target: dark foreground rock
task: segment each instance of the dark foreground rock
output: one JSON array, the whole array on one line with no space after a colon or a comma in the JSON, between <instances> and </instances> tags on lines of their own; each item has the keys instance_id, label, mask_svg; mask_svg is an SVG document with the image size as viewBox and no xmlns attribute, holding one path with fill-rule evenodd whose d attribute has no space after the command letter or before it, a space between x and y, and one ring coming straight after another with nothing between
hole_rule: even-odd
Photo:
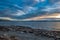
<instances>
[{"instance_id":1,"label":"dark foreground rock","mask_svg":"<svg viewBox=\"0 0 60 40\"><path fill-rule=\"evenodd\" d=\"M17 32L30 33L35 35L36 36L43 36L51 38L54 38L55 40L60 39L60 31L54 31L41 29L34 29L29 27L23 26L0 26L0 31L5 32L11 32L9 31ZM16 38L15 36L9 36L9 38L1 37L0 35L0 40L19 40L17 39Z\"/></svg>"},{"instance_id":2,"label":"dark foreground rock","mask_svg":"<svg viewBox=\"0 0 60 40\"><path fill-rule=\"evenodd\" d=\"M1 35L0 36L0 40L22 40L17 38L19 37L14 36L9 36L5 34Z\"/></svg>"}]
</instances>

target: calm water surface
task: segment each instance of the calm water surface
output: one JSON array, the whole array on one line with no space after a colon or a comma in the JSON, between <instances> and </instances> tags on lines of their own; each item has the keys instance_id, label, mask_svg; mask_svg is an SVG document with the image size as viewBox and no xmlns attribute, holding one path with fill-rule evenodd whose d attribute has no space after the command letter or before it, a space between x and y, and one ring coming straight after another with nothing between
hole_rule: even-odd
<instances>
[{"instance_id":1,"label":"calm water surface","mask_svg":"<svg viewBox=\"0 0 60 40\"><path fill-rule=\"evenodd\" d=\"M9 21L11 22L7 21L0 21L0 25L6 25L4 26L13 25L24 26L28 26L29 27L41 29L52 30L60 30L60 22L13 22Z\"/></svg>"}]
</instances>

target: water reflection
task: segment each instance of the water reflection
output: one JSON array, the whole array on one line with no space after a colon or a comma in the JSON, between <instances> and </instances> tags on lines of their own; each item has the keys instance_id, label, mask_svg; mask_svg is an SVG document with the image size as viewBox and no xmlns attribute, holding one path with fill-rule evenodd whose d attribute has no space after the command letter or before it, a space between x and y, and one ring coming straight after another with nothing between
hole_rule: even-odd
<instances>
[{"instance_id":1,"label":"water reflection","mask_svg":"<svg viewBox=\"0 0 60 40\"><path fill-rule=\"evenodd\" d=\"M60 22L12 22L6 21L8 22L4 21L2 21L1 20L0 25L10 26L8 25L13 25L22 26L26 26L34 28L40 29L53 30L60 30Z\"/></svg>"},{"instance_id":2,"label":"water reflection","mask_svg":"<svg viewBox=\"0 0 60 40\"><path fill-rule=\"evenodd\" d=\"M60 22L55 22L53 28L57 30L60 30Z\"/></svg>"}]
</instances>

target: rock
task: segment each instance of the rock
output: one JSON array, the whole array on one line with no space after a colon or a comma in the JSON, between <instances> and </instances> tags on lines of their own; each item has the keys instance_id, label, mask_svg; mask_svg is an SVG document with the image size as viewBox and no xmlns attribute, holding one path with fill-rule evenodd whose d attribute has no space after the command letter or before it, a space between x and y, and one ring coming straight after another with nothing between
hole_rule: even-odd
<instances>
[{"instance_id":1,"label":"rock","mask_svg":"<svg viewBox=\"0 0 60 40\"><path fill-rule=\"evenodd\" d=\"M22 40L16 36L10 36L6 34L2 34L4 35L0 35L0 40Z\"/></svg>"},{"instance_id":2,"label":"rock","mask_svg":"<svg viewBox=\"0 0 60 40\"><path fill-rule=\"evenodd\" d=\"M15 36L10 36L10 39L13 40L21 40L21 39Z\"/></svg>"}]
</instances>

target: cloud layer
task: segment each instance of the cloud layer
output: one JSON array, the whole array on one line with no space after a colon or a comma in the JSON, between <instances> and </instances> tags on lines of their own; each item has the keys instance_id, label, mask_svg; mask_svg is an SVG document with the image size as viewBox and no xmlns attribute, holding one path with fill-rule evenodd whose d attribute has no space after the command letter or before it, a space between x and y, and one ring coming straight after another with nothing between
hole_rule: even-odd
<instances>
[{"instance_id":1,"label":"cloud layer","mask_svg":"<svg viewBox=\"0 0 60 40\"><path fill-rule=\"evenodd\" d=\"M27 19L38 16L42 16L48 14L55 13L56 11L56 13L60 12L60 1L59 0L55 1L57 0L0 0L0 17L6 17L13 19L21 19L19 20L27 18L25 19ZM0 19L1 19L2 18L0 18Z\"/></svg>"}]
</instances>

